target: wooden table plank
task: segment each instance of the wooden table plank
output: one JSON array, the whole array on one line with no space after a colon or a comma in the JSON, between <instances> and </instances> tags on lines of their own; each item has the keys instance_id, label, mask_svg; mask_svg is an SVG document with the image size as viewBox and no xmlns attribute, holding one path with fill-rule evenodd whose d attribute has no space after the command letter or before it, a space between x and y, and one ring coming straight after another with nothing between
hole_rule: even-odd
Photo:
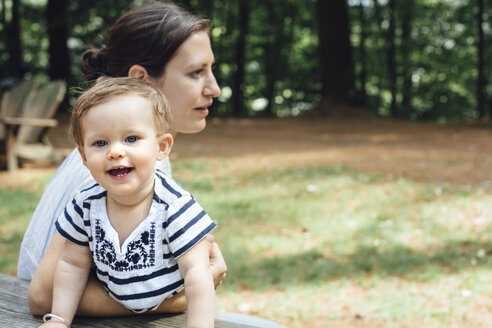
<instances>
[{"instance_id":1,"label":"wooden table plank","mask_svg":"<svg viewBox=\"0 0 492 328\"><path fill-rule=\"evenodd\" d=\"M30 312L27 305L27 295L29 283L12 276L0 274L0 327L18 328L31 327L37 327L43 320L39 317L33 316ZM187 318L186 313L166 316L162 315L150 315L126 317L100 318L76 317L73 323L73 328L135 328L140 327L171 328L186 327L186 322ZM215 328L246 328L251 326L237 324L219 320L215 320Z\"/></svg>"}]
</instances>

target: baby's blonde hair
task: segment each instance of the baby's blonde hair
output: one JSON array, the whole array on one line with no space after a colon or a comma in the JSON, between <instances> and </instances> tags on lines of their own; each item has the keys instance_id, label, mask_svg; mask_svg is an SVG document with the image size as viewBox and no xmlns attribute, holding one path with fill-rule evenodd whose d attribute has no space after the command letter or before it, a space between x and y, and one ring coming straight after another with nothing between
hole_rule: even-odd
<instances>
[{"instance_id":1,"label":"baby's blonde hair","mask_svg":"<svg viewBox=\"0 0 492 328\"><path fill-rule=\"evenodd\" d=\"M83 139L80 121L82 115L95 106L102 104L123 96L134 95L147 99L151 104L157 133L160 134L171 132L172 117L169 105L163 93L148 82L134 78L126 77L100 77L93 86L80 95L72 111L70 126L70 130L77 145L83 146Z\"/></svg>"}]
</instances>

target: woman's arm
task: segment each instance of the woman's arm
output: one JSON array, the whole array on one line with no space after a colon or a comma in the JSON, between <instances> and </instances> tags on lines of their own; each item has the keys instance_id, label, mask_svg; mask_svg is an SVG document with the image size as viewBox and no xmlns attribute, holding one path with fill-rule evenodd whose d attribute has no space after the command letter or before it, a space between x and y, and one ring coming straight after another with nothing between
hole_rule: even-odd
<instances>
[{"instance_id":1,"label":"woman's arm","mask_svg":"<svg viewBox=\"0 0 492 328\"><path fill-rule=\"evenodd\" d=\"M51 311L51 307L53 296L53 284L55 269L63 247L65 239L57 232L56 232L51 243L37 268L30 285L28 296L28 304L31 311L34 315L42 315ZM109 296L107 292L104 288L94 277L90 277L87 285L84 291L77 311L77 315L91 316L116 316L133 315L135 314ZM213 236L207 236L210 264L210 268L214 278L214 282L216 287L220 284L225 277L227 269L224 259L216 243L213 242ZM168 313L185 311L187 307L184 293L179 293L173 297L165 300L156 310L148 313Z\"/></svg>"},{"instance_id":2,"label":"woman's arm","mask_svg":"<svg viewBox=\"0 0 492 328\"><path fill-rule=\"evenodd\" d=\"M54 223L64 211L65 207L72 199L75 193L86 185L91 185L95 182L92 178L89 171L83 164L79 152L75 149L63 162L50 182L47 186L34 212L27 228L24 234L19 254L17 274L19 278L26 280L31 280L44 254L48 248L56 230Z\"/></svg>"}]
</instances>

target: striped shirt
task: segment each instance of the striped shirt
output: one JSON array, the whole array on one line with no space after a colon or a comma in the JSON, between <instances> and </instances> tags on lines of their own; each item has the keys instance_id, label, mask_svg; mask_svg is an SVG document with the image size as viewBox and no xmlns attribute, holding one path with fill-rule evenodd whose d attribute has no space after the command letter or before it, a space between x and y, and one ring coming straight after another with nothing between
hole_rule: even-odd
<instances>
[{"instance_id":1,"label":"striped shirt","mask_svg":"<svg viewBox=\"0 0 492 328\"><path fill-rule=\"evenodd\" d=\"M55 221L63 212L66 206L73 197L76 192L95 183L88 169L84 166L78 150L75 148L59 167L55 175L46 188L32 216L23 238L19 254L17 275L20 279L31 280L34 273L42 257L46 251L53 237L55 230ZM171 166L168 156L162 161L156 162L156 167L171 177Z\"/></svg>"},{"instance_id":2,"label":"striped shirt","mask_svg":"<svg viewBox=\"0 0 492 328\"><path fill-rule=\"evenodd\" d=\"M138 313L154 309L165 299L174 295L184 289L184 281L177 264L177 258L184 254L214 229L216 225L192 196L171 178L157 170L153 201L148 215L120 246L118 234L111 225L106 212L106 190L96 183L78 193L69 204L55 224L57 230L63 237L76 244L89 247L95 264L97 277L108 291L109 295L129 309Z\"/></svg>"}]
</instances>

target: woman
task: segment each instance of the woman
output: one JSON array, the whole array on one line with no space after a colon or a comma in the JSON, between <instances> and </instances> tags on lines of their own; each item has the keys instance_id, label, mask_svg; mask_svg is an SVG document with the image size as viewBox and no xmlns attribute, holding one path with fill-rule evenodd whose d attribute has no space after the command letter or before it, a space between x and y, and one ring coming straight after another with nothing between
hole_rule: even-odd
<instances>
[{"instance_id":1,"label":"woman","mask_svg":"<svg viewBox=\"0 0 492 328\"><path fill-rule=\"evenodd\" d=\"M172 133L196 133L205 128L205 118L214 98L219 97L220 91L212 71L214 60L209 38L209 24L174 5L163 3L153 3L134 9L120 18L110 31L106 46L100 49L92 49L84 52L80 69L90 82L102 75L113 76L128 76L149 81L164 92L172 108L174 119ZM84 167L77 151L73 151L62 164L45 191L35 212L24 237L19 258L18 272L19 278L32 279L28 297L29 306L33 314L41 315L50 311L54 271L64 240L59 234L54 232L54 222L63 210L73 192L91 180L88 170ZM110 298L104 288L93 278L88 284L81 300L78 310L78 315L97 316L111 316L131 314L128 310ZM210 244L210 260L216 287L225 276L226 266L220 251L211 239ZM183 294L179 294L160 305L156 312L178 312L186 309L186 301ZM170 173L169 159L157 164L159 168Z\"/></svg>"},{"instance_id":2,"label":"woman","mask_svg":"<svg viewBox=\"0 0 492 328\"><path fill-rule=\"evenodd\" d=\"M209 23L194 16L171 4L161 3L154 3L139 7L122 16L110 30L106 46L86 51L83 56L80 68L88 80L93 81L102 75L113 76L128 76L150 81L162 90L171 106L174 122L172 128L174 136L178 133L196 133L204 129L206 124L205 118L214 99L220 95L220 90L212 71L214 60L209 38ZM62 212L75 191L85 184L93 183L89 172L83 165L79 154L75 149L62 164L45 191L24 236L19 257L18 276L27 280L32 279L28 296L29 307L34 315L41 315L51 311L54 270L63 244L63 237L54 232L54 222ZM77 315L94 316L115 316L132 314L120 304L109 297L105 289L94 279L90 279L85 290L77 311ZM227 268L219 248L213 241L213 237L209 236L210 263L216 287L224 279ZM281 327L265 319L224 312L218 315L223 320L236 322L258 327ZM181 293L165 301L155 312L161 313L185 311L186 307L185 295ZM166 158L163 162L158 162L157 166L162 170L170 173L170 160Z\"/></svg>"}]
</instances>

